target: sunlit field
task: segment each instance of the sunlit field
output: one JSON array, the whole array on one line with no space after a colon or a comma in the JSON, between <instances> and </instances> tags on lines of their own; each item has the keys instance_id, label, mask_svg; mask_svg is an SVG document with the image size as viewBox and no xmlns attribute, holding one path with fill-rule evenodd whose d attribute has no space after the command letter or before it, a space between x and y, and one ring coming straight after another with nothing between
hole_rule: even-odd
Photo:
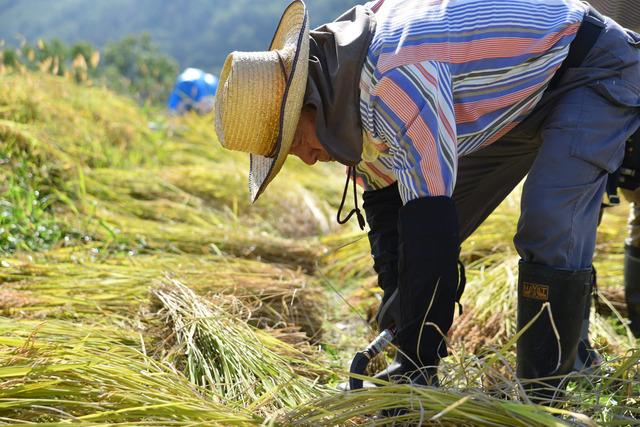
<instances>
[{"instance_id":1,"label":"sunlit field","mask_svg":"<svg viewBox=\"0 0 640 427\"><path fill-rule=\"evenodd\" d=\"M40 73L6 72L0 82L0 424L153 425L416 425L479 426L640 425L640 349L627 328L622 287L622 265L627 209L626 204L607 211L599 231L596 260L599 299L592 309L591 339L606 359L602 368L568 378L566 401L554 408L531 405L515 376L517 255L511 241L519 214L517 189L462 247L468 282L462 301L464 308L449 336L451 355L440 365L441 388L393 385L348 393L337 391L336 384L347 379L348 361L376 334L371 319L380 297L366 235L353 224L340 228L334 220L344 183L344 167L330 164L309 167L293 158L255 206L248 205L248 156L223 150L215 139L212 116L167 117L163 111L142 107L107 90ZM409 409L395 418L377 418L380 410L401 407ZM380 357L371 368L383 368L386 359Z\"/></svg>"}]
</instances>

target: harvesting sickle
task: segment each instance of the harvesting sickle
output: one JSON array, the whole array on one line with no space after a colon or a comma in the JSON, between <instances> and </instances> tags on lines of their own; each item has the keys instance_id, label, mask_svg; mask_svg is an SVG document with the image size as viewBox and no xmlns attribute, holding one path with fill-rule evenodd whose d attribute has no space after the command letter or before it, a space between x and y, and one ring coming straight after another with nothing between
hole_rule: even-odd
<instances>
[{"instance_id":1,"label":"harvesting sickle","mask_svg":"<svg viewBox=\"0 0 640 427\"><path fill-rule=\"evenodd\" d=\"M396 333L395 328L383 330L363 351L357 352L352 361L350 367L350 374L356 374L356 376L351 376L349 380L349 390L355 390L363 388L363 380L357 377L360 376L364 376L365 373L370 361L379 354L392 343L395 338Z\"/></svg>"},{"instance_id":2,"label":"harvesting sickle","mask_svg":"<svg viewBox=\"0 0 640 427\"><path fill-rule=\"evenodd\" d=\"M522 11L539 10L537 0L434 2L411 0L376 0L350 10L332 22L310 31L304 2L296 0L286 8L268 52L234 52L228 56L220 78L216 103L216 130L223 147L252 153L249 180L251 202L255 202L279 171L289 153L311 165L318 161L336 161L348 167L347 180L338 216L339 223L350 179L353 183L355 215L363 226L357 202L356 181L364 188L363 203L374 265L383 297L378 319L380 335L352 360L350 389L363 387L361 376L369 360L391 342L399 348L394 362L374 378L423 386L438 386L438 362L448 355L446 338L465 284L464 269L459 261L460 246L525 176L519 221L514 241L519 256L517 374L532 401L549 404L561 397L562 377L600 362L588 338L589 306L596 277L592 265L597 225L608 175L621 167L627 141L640 127L640 35L624 28L587 4L571 0L546 0L533 19ZM628 270L640 278L640 262L630 255ZM638 290L632 284L627 287L632 295Z\"/></svg>"}]
</instances>

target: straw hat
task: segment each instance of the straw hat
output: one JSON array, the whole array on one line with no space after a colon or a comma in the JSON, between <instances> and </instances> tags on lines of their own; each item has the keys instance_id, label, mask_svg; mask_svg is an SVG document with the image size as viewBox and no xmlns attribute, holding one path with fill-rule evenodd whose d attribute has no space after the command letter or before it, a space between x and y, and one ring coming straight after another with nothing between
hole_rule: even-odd
<instances>
[{"instance_id":1,"label":"straw hat","mask_svg":"<svg viewBox=\"0 0 640 427\"><path fill-rule=\"evenodd\" d=\"M233 52L227 57L222 70L216 95L215 127L220 143L227 149L251 153L250 158L249 187L251 202L255 201L280 170L290 150L301 112L308 74L309 34L307 11L303 1L295 0L284 11L268 51L262 52Z\"/></svg>"}]
</instances>

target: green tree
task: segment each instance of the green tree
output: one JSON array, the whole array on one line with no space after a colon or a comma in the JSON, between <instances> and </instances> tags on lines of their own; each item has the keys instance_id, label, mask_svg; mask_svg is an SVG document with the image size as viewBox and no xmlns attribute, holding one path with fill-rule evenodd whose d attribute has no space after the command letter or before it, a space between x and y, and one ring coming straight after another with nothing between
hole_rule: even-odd
<instances>
[{"instance_id":1,"label":"green tree","mask_svg":"<svg viewBox=\"0 0 640 427\"><path fill-rule=\"evenodd\" d=\"M114 34L138 34L144 31L149 33L161 51L176 59L181 67L198 67L214 73L218 72L227 54L233 50L253 51L267 48L282 12L290 0L190 0L186 2L147 0L114 0L104 1L82 0L0 0L0 38L13 39L16 32L30 39L58 37L70 43L79 40L86 40L102 49L112 39ZM364 0L307 0L311 26L315 27L333 19L357 3L363 4Z\"/></svg>"},{"instance_id":2,"label":"green tree","mask_svg":"<svg viewBox=\"0 0 640 427\"><path fill-rule=\"evenodd\" d=\"M70 48L70 59L75 59L78 55L82 55L87 63L91 62L91 58L95 49L92 45L87 42L83 41L75 44Z\"/></svg>"},{"instance_id":3,"label":"green tree","mask_svg":"<svg viewBox=\"0 0 640 427\"><path fill-rule=\"evenodd\" d=\"M131 92L142 102L149 101L164 101L169 94L178 72L177 63L170 57L162 53L152 41L148 33L138 36L128 36L119 41L106 45L104 51L104 56L100 66L104 78L117 90Z\"/></svg>"},{"instance_id":4,"label":"green tree","mask_svg":"<svg viewBox=\"0 0 640 427\"><path fill-rule=\"evenodd\" d=\"M47 42L39 40L37 44L36 56L35 61L41 63L49 58L53 59L57 58L56 63L57 67L51 71L58 75L63 75L67 68L67 64L70 59L70 51L68 46L61 40L57 38L55 38Z\"/></svg>"}]
</instances>

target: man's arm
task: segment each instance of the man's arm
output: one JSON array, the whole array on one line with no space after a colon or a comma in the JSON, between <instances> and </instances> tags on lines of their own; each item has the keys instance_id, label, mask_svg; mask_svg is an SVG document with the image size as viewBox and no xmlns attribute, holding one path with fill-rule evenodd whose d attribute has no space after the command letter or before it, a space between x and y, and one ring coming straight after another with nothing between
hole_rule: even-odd
<instances>
[{"instance_id":1,"label":"man's arm","mask_svg":"<svg viewBox=\"0 0 640 427\"><path fill-rule=\"evenodd\" d=\"M368 234L371 249L371 253L374 263L374 269L378 276L378 285L383 291L383 297L376 319L380 332L393 326L395 315L390 312L384 313L382 309L387 304L397 288L398 274L398 216L399 210L402 206L402 201L399 194L397 182L384 188L366 190L363 195L363 205L370 230Z\"/></svg>"},{"instance_id":2,"label":"man's arm","mask_svg":"<svg viewBox=\"0 0 640 427\"><path fill-rule=\"evenodd\" d=\"M452 196L457 168L456 129L450 73L447 65L435 62L426 62L396 68L386 73L376 85L373 91L376 132L389 147L389 154L392 158L390 166L398 181L401 195L404 202L423 197L444 196Z\"/></svg>"},{"instance_id":3,"label":"man's arm","mask_svg":"<svg viewBox=\"0 0 640 427\"><path fill-rule=\"evenodd\" d=\"M397 343L402 351L418 366L436 366L440 358L447 355L445 338L453 319L454 304L457 297L459 240L456 208L451 196L455 185L457 161L455 122L450 75L446 64L428 62L399 67L384 74L372 92L377 136L388 144L392 170L397 180L403 206L398 210L398 293L391 309L398 332Z\"/></svg>"}]
</instances>

